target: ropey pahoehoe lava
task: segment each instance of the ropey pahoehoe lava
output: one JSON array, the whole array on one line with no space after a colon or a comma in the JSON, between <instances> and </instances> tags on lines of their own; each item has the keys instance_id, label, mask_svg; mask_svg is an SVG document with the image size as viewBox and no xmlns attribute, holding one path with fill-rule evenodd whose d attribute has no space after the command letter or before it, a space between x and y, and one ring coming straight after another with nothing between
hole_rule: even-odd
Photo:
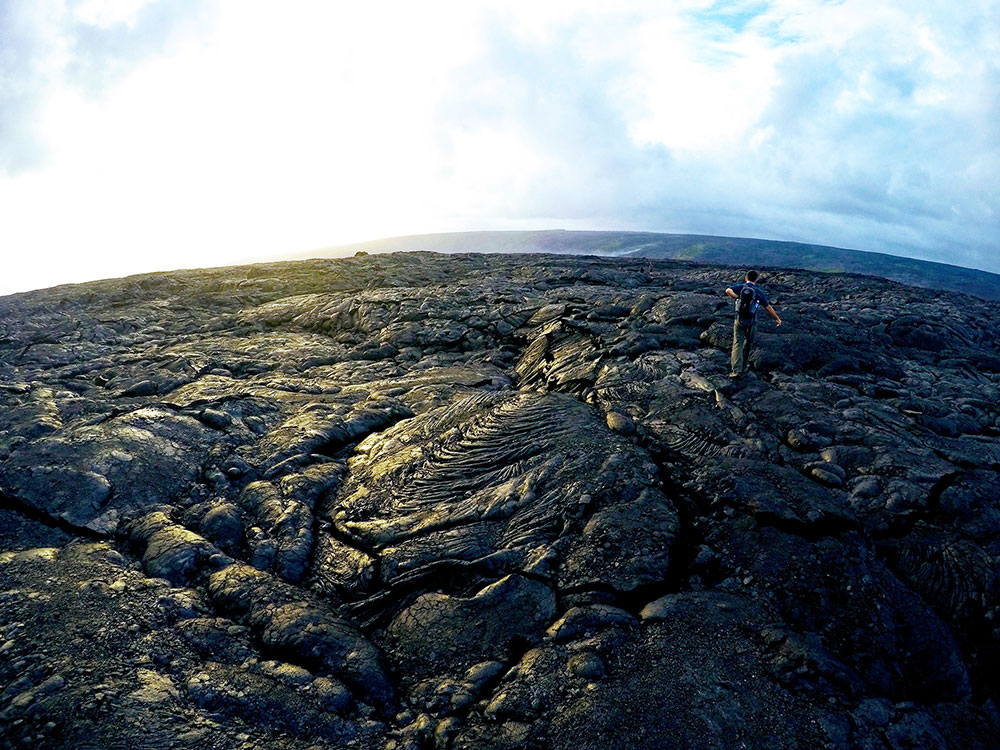
<instances>
[{"instance_id":1,"label":"ropey pahoehoe lava","mask_svg":"<svg viewBox=\"0 0 1000 750\"><path fill-rule=\"evenodd\" d=\"M533 255L442 255L417 252L155 274L0 297L0 737L5 746L87 748L855 748L859 749L1000 747L1000 621L1000 331L994 302L851 275L763 269L762 283L785 325L760 322L751 378L728 378L733 307L723 293L744 271L682 262Z\"/></svg>"}]
</instances>

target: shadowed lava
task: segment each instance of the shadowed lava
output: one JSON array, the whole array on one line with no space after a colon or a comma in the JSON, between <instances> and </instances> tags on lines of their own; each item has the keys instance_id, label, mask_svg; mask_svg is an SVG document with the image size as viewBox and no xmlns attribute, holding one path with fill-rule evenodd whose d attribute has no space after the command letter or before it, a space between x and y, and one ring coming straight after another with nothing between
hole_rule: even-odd
<instances>
[{"instance_id":1,"label":"shadowed lava","mask_svg":"<svg viewBox=\"0 0 1000 750\"><path fill-rule=\"evenodd\" d=\"M161 274L64 287L0 299L0 730L5 744L43 747L696 748L962 748L999 746L996 675L1000 658L1000 330L987 302L857 277L779 271L764 282L787 323L779 330L762 323L753 380L728 379L731 309L721 292L740 272L685 263L542 256L446 256L412 253Z\"/></svg>"}]
</instances>

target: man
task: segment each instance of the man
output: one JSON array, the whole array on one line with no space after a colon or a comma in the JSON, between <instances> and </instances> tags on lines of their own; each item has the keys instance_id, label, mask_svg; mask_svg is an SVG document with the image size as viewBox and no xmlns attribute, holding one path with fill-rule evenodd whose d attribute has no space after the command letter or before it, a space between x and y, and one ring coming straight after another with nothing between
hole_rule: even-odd
<instances>
[{"instance_id":1,"label":"man","mask_svg":"<svg viewBox=\"0 0 1000 750\"><path fill-rule=\"evenodd\" d=\"M758 273L752 270L746 273L744 284L738 284L725 290L726 295L735 300L737 314L735 319L731 357L731 370L730 377L735 378L747 372L750 352L753 341L757 310L761 307L774 319L776 326L780 326L782 321L768 301L766 295L756 284Z\"/></svg>"}]
</instances>

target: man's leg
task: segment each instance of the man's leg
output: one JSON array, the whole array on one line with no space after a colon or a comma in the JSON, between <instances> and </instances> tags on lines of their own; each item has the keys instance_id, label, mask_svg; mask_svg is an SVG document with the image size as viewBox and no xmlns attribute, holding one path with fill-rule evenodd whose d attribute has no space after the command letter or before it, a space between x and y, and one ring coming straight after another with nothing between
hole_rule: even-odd
<instances>
[{"instance_id":1,"label":"man's leg","mask_svg":"<svg viewBox=\"0 0 1000 750\"><path fill-rule=\"evenodd\" d=\"M733 340L731 352L731 373L736 374L741 372L741 360L742 352L740 344L741 335L740 328L738 321L734 319L733 336Z\"/></svg>"},{"instance_id":2,"label":"man's leg","mask_svg":"<svg viewBox=\"0 0 1000 750\"><path fill-rule=\"evenodd\" d=\"M742 368L739 372L746 372L749 368L749 360L754 336L755 324L751 324L750 326L743 329L744 335L744 343L742 361Z\"/></svg>"}]
</instances>

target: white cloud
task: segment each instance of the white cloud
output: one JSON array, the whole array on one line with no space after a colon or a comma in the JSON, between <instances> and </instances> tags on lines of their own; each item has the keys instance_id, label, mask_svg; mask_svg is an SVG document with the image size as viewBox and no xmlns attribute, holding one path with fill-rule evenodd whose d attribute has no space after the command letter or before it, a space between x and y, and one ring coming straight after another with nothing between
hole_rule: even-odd
<instances>
[{"instance_id":1,"label":"white cloud","mask_svg":"<svg viewBox=\"0 0 1000 750\"><path fill-rule=\"evenodd\" d=\"M22 54L0 54L9 85L0 94L9 115L0 149L1 242L21 264L7 271L7 290L161 268L211 265L399 233L527 226L626 228L762 236L906 253L1000 270L996 255L1000 95L998 4L991 0L943 9L932 3L875 2L663 3L467 2L336 4L303 0L282 4L221 0L211 15L192 19L190 2L87 0L81 3L18 4L0 23Z\"/></svg>"},{"instance_id":2,"label":"white cloud","mask_svg":"<svg viewBox=\"0 0 1000 750\"><path fill-rule=\"evenodd\" d=\"M132 28L136 24L138 13L156 0L84 0L73 7L71 11L74 18L84 24L101 28L108 28L122 23Z\"/></svg>"}]
</instances>

